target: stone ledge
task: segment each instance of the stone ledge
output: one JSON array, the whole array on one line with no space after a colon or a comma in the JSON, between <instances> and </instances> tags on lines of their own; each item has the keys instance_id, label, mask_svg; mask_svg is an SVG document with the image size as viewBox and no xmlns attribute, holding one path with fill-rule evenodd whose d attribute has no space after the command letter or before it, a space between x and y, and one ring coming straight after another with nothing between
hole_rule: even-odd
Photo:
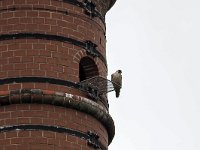
<instances>
[{"instance_id":1,"label":"stone ledge","mask_svg":"<svg viewBox=\"0 0 200 150\"><path fill-rule=\"evenodd\" d=\"M89 114L94 117L100 122L104 125L108 133L108 140L109 144L110 144L115 134L115 127L114 122L108 111L102 106L91 100L80 96L76 96L71 94L53 91L36 89L22 89L18 90L6 91L1 91L0 94L0 104L1 106L13 104L21 104L32 103L47 104L59 106L67 108L71 108Z\"/></svg>"}]
</instances>

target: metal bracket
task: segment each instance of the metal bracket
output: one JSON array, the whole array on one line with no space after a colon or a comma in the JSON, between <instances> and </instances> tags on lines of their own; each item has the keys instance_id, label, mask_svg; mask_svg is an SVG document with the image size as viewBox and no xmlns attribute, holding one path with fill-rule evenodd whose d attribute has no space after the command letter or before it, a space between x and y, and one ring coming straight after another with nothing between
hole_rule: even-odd
<instances>
[{"instance_id":1,"label":"metal bracket","mask_svg":"<svg viewBox=\"0 0 200 150\"><path fill-rule=\"evenodd\" d=\"M96 52L97 50L96 49L97 45L92 42L88 40L84 42L86 43L86 47L86 49L85 47L87 54L88 54L94 57L98 57L98 54Z\"/></svg>"},{"instance_id":2,"label":"metal bracket","mask_svg":"<svg viewBox=\"0 0 200 150\"><path fill-rule=\"evenodd\" d=\"M99 144L99 142L97 142L99 138L99 135L95 133L91 132L93 131L88 131L87 133L90 138L87 140L89 146L90 146L96 149L100 149L101 148Z\"/></svg>"},{"instance_id":3,"label":"metal bracket","mask_svg":"<svg viewBox=\"0 0 200 150\"><path fill-rule=\"evenodd\" d=\"M100 94L98 90L98 88L96 88L91 85L92 86L89 85L85 86L87 85L83 86L82 85L82 90L85 91L87 91L88 95L93 98L93 100L97 101L98 99L99 101L99 96Z\"/></svg>"},{"instance_id":4,"label":"metal bracket","mask_svg":"<svg viewBox=\"0 0 200 150\"><path fill-rule=\"evenodd\" d=\"M99 100L103 102L104 104L104 100L107 104L107 98L106 94L109 92L115 91L114 90L114 86L120 86L115 83L103 77L99 76L94 76L94 77L84 80L79 83L79 85L82 91L83 91L87 92L90 97L97 101Z\"/></svg>"},{"instance_id":5,"label":"metal bracket","mask_svg":"<svg viewBox=\"0 0 200 150\"><path fill-rule=\"evenodd\" d=\"M91 17L93 17L97 16L96 13L96 5L90 0L85 0L83 4L85 7L85 13Z\"/></svg>"},{"instance_id":6,"label":"metal bracket","mask_svg":"<svg viewBox=\"0 0 200 150\"><path fill-rule=\"evenodd\" d=\"M87 91L88 88L90 90L91 87L93 90L97 90L99 95L105 94L109 92L114 91L114 85L117 86L118 86L118 85L107 79L103 77L99 76L94 76L94 77L81 81L79 84L82 88L83 89Z\"/></svg>"}]
</instances>

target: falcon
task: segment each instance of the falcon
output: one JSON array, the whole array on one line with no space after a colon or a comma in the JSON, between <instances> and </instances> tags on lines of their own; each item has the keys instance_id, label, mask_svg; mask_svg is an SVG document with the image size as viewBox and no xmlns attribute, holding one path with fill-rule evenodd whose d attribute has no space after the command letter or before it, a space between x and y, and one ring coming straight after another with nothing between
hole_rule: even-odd
<instances>
[{"instance_id":1,"label":"falcon","mask_svg":"<svg viewBox=\"0 0 200 150\"><path fill-rule=\"evenodd\" d=\"M116 96L118 99L120 92L120 91L122 84L122 74L121 76L122 72L121 70L117 70L116 72L111 75L111 81L115 84L113 84L115 92L116 92Z\"/></svg>"}]
</instances>

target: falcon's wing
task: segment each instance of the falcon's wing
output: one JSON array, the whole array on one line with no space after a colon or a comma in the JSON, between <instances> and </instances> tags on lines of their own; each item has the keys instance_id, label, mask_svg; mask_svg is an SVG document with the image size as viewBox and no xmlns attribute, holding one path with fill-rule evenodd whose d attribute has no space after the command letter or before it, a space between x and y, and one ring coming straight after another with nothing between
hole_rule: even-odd
<instances>
[{"instance_id":1,"label":"falcon's wing","mask_svg":"<svg viewBox=\"0 0 200 150\"><path fill-rule=\"evenodd\" d=\"M121 74L117 73L113 73L111 76L111 81L114 82L113 87L114 85L114 89L116 93L116 97L119 97L119 95L121 87L122 82L122 78Z\"/></svg>"}]
</instances>

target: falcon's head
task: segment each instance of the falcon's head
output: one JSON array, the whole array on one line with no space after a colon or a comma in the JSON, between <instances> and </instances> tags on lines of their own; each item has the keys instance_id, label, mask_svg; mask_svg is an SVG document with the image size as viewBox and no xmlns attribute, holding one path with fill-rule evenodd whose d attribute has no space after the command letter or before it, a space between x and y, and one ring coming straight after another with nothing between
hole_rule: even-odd
<instances>
[{"instance_id":1,"label":"falcon's head","mask_svg":"<svg viewBox=\"0 0 200 150\"><path fill-rule=\"evenodd\" d=\"M117 71L120 75L122 72L122 70L117 70Z\"/></svg>"}]
</instances>

